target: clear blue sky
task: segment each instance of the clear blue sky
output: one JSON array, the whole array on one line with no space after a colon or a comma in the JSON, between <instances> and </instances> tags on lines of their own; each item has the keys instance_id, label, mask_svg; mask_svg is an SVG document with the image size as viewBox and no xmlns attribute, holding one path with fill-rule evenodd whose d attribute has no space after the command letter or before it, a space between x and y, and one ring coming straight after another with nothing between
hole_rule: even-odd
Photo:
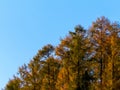
<instances>
[{"instance_id":1,"label":"clear blue sky","mask_svg":"<svg viewBox=\"0 0 120 90\"><path fill-rule=\"evenodd\" d=\"M0 0L0 89L3 88L10 78L18 71L18 67L24 64L24 63L28 63L41 47L49 43L55 45L57 45L60 41L60 37L64 37L68 32L69 30L73 30L75 25L81 24L82 26L86 28L90 27L91 23L96 20L96 18L101 16L105 16L111 20L112 21L120 21L120 0Z\"/></svg>"}]
</instances>

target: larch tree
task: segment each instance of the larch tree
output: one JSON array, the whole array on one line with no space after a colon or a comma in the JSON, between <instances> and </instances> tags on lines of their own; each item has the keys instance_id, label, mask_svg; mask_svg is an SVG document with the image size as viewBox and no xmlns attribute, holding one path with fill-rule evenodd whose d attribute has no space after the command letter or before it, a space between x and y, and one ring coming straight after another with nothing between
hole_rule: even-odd
<instances>
[{"instance_id":1,"label":"larch tree","mask_svg":"<svg viewBox=\"0 0 120 90\"><path fill-rule=\"evenodd\" d=\"M46 45L41 49L40 49L30 62L21 66L18 71L17 76L14 76L12 80L11 78L6 85L4 89L7 90L119 90L120 86L120 25L117 23L111 23L107 18L103 17L101 17L96 20L88 30L86 30L81 26L79 25L75 27L75 31L71 31L66 37L61 40L60 44L56 47L55 47L50 44Z\"/></svg>"},{"instance_id":2,"label":"larch tree","mask_svg":"<svg viewBox=\"0 0 120 90\"><path fill-rule=\"evenodd\" d=\"M10 79L5 88L5 90L21 90L21 80L16 76L12 76L15 78L11 79Z\"/></svg>"},{"instance_id":3,"label":"larch tree","mask_svg":"<svg viewBox=\"0 0 120 90\"><path fill-rule=\"evenodd\" d=\"M87 62L86 64L88 58L86 58L87 50L88 50L87 41L88 43L87 37L86 30L85 30L79 25L75 27L75 32L69 32L69 34L66 38L62 40L60 45L56 49L56 54L61 58L62 62L62 69L61 67L62 73L64 75L60 75L61 77L65 77L66 75L66 77L63 81L66 85L62 85L64 86L69 90L77 90L75 89L79 90L82 89L84 85L82 85L82 77L85 72L88 68ZM62 72L65 71L65 73ZM65 86L67 85L67 87Z\"/></svg>"},{"instance_id":4,"label":"larch tree","mask_svg":"<svg viewBox=\"0 0 120 90\"><path fill-rule=\"evenodd\" d=\"M116 62L116 58L118 57L119 47L117 45L117 40L115 40L119 38L118 34L119 32L119 27L118 27L114 24L110 23L110 22L107 18L103 17L96 19L96 22L93 23L91 29L90 27L91 37L91 43L93 43L93 45L95 53L94 57L97 61L99 63L98 70L99 68L99 72L98 81L99 81L101 85L99 86L99 90L101 87L101 90L109 90L107 89L112 90L114 85L113 84L114 78L113 80L114 76L114 62Z\"/></svg>"}]
</instances>

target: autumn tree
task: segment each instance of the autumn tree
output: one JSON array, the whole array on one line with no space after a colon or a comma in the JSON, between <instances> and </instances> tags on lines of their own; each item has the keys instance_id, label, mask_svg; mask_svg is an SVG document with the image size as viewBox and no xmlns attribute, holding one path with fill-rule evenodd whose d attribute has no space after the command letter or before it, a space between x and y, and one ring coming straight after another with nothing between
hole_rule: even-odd
<instances>
[{"instance_id":1,"label":"autumn tree","mask_svg":"<svg viewBox=\"0 0 120 90\"><path fill-rule=\"evenodd\" d=\"M110 23L110 22L107 18L103 17L96 19L96 22L93 22L91 29L90 27L91 37L91 42L93 46L91 47L94 47L94 51L95 53L94 57L97 61L99 64L98 68L99 70L99 74L98 78L100 82L100 84L101 84L99 88L101 88L101 90L109 90L107 89L112 90L113 88L114 74L116 73L114 72L115 66L114 68L115 64L115 63L119 55L118 51L119 49L119 45L116 43L120 40L118 40L119 37L118 32L119 34L119 29L118 25L114 23Z\"/></svg>"},{"instance_id":2,"label":"autumn tree","mask_svg":"<svg viewBox=\"0 0 120 90\"><path fill-rule=\"evenodd\" d=\"M42 90L56 90L56 89L55 85L56 87L57 76L59 71L60 65L58 60L53 58L54 57L49 57L44 63L43 61L44 65L42 69L43 77L43 79L42 84L43 82L42 86Z\"/></svg>"},{"instance_id":3,"label":"autumn tree","mask_svg":"<svg viewBox=\"0 0 120 90\"><path fill-rule=\"evenodd\" d=\"M37 54L32 58L28 64L25 64L20 67L16 76L9 80L5 87L5 90L119 90L120 86L120 25L117 23L111 23L108 19L104 17L100 17L94 22L93 22L91 27L87 30L86 30L80 25L79 25L75 27L75 31L70 31L66 37L62 39L59 45L55 47L50 44L44 46L42 49L38 50Z\"/></svg>"},{"instance_id":4,"label":"autumn tree","mask_svg":"<svg viewBox=\"0 0 120 90\"><path fill-rule=\"evenodd\" d=\"M21 81L17 76L13 76L13 79L10 79L5 88L5 90L20 90L21 88Z\"/></svg>"},{"instance_id":5,"label":"autumn tree","mask_svg":"<svg viewBox=\"0 0 120 90\"><path fill-rule=\"evenodd\" d=\"M71 90L78 89L76 90L82 89L82 77L85 72L88 68L87 63L88 58L86 57L87 51L89 47L90 46L86 43L90 42L87 40L87 35L86 30L85 30L79 25L75 27L75 32L69 32L69 34L66 38L62 40L60 45L56 49L56 54L60 57L62 61L62 66L64 66L60 69L63 71L62 74L65 70L65 73L60 77L65 77L66 75L66 77L63 81L65 85L66 83L65 88L67 84L67 88L68 86L67 90Z\"/></svg>"}]
</instances>

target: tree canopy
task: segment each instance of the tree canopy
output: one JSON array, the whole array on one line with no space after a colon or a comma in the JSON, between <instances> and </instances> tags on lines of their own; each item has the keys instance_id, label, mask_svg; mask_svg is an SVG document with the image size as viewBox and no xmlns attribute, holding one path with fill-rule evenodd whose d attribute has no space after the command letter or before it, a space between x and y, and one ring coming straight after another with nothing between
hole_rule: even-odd
<instances>
[{"instance_id":1,"label":"tree canopy","mask_svg":"<svg viewBox=\"0 0 120 90\"><path fill-rule=\"evenodd\" d=\"M40 49L30 62L20 67L16 75L13 76L13 79L10 79L8 83L6 85L4 89L7 90L119 90L120 86L120 26L117 22L112 23L105 17L101 17L96 20L96 21L92 23L91 27L87 30L86 30L80 25L76 26L74 31L72 32L70 31L66 37L62 39L61 40L60 44L55 47L50 44L47 45Z\"/></svg>"}]
</instances>

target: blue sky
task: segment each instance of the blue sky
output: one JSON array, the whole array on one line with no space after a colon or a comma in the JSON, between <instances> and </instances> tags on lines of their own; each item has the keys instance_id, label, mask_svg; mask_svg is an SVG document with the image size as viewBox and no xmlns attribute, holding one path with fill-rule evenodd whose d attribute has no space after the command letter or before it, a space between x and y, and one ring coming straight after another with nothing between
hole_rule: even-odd
<instances>
[{"instance_id":1,"label":"blue sky","mask_svg":"<svg viewBox=\"0 0 120 90\"><path fill-rule=\"evenodd\" d=\"M93 21L95 21L97 17L104 16L108 18L112 21L120 21L120 10L119 3L120 5L120 0L0 0L0 88L3 88L8 81L18 70L19 66L23 65L24 63L28 63L37 52L40 48L49 43L55 45L59 44L60 40L60 38L66 36L68 32L68 31L72 30L73 32L75 25L81 24L85 29L89 28Z\"/></svg>"}]
</instances>

